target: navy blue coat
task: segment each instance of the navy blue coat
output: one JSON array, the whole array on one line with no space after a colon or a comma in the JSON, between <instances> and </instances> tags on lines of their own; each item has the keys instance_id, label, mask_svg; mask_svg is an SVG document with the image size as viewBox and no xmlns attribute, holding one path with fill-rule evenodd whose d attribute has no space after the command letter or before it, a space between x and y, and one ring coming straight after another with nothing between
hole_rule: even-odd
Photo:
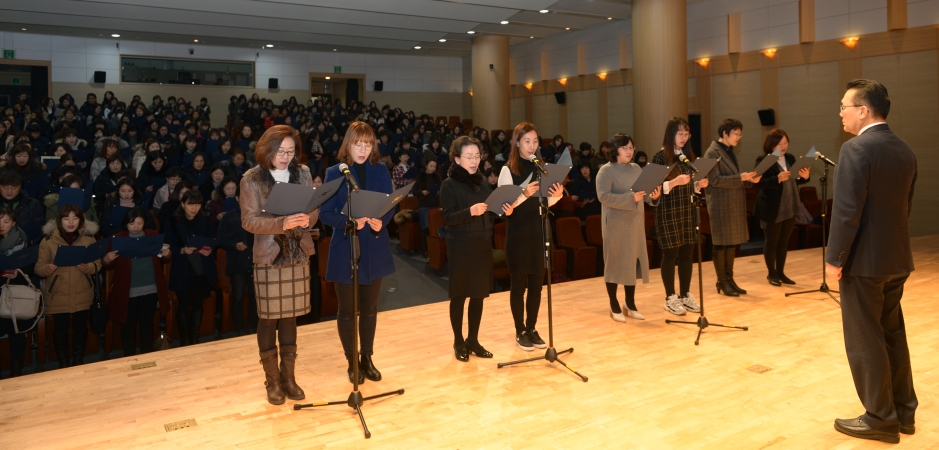
<instances>
[{"instance_id":1,"label":"navy blue coat","mask_svg":"<svg viewBox=\"0 0 939 450\"><path fill-rule=\"evenodd\" d=\"M170 245L170 249L173 256L173 262L170 269L169 284L169 289L177 292L189 289L189 266L188 257L181 252L189 236L186 230L184 220L173 219L168 222L164 237L164 242ZM205 276L210 284L214 285L218 283L218 276L216 262L216 252L214 248L209 256L201 256ZM198 222L198 236L214 237L214 233L209 225L209 220L201 217Z\"/></svg>"},{"instance_id":2,"label":"navy blue coat","mask_svg":"<svg viewBox=\"0 0 939 450\"><path fill-rule=\"evenodd\" d=\"M326 280L337 283L351 284L349 240L344 232L347 217L341 213L346 204L346 186L344 182L334 195L320 207L320 221L334 229L330 243L326 274ZM361 255L359 266L359 284L368 285L374 280L379 279L394 273L395 268L392 256L387 227L394 214L394 209L382 216L383 226L379 232L375 232L367 225L357 232L359 239ZM380 163L375 165L366 162L367 190L391 194L394 190L390 174L385 165ZM337 165L327 168L325 178L326 182L342 177Z\"/></svg>"},{"instance_id":3,"label":"navy blue coat","mask_svg":"<svg viewBox=\"0 0 939 450\"><path fill-rule=\"evenodd\" d=\"M253 236L243 228L241 220L242 215L240 205L235 209L225 214L219 224L217 238L221 244L220 245L226 252L226 275L251 274L253 270ZM245 250L239 251L236 246L238 242L243 243L248 247Z\"/></svg>"}]
</instances>

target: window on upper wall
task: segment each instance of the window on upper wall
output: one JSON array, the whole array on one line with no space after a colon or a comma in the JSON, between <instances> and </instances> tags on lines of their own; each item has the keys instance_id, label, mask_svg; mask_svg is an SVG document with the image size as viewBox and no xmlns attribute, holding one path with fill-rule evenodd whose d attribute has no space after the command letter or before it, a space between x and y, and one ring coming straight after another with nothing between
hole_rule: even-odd
<instances>
[{"instance_id":1,"label":"window on upper wall","mask_svg":"<svg viewBox=\"0 0 939 450\"><path fill-rule=\"evenodd\" d=\"M236 62L157 58L130 56L121 56L121 83L176 84L230 86L238 86L255 87L254 62Z\"/></svg>"}]
</instances>

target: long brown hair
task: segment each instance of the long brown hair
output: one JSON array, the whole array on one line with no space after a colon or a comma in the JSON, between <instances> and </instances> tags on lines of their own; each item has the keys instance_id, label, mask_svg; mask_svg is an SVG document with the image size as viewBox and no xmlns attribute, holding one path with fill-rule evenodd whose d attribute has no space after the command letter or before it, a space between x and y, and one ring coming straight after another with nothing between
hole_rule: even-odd
<instances>
[{"instance_id":1,"label":"long brown hair","mask_svg":"<svg viewBox=\"0 0 939 450\"><path fill-rule=\"evenodd\" d=\"M670 166L676 163L677 159L674 150L676 145L675 140L676 134L680 131L690 131L690 126L684 118L680 117L673 117L668 122L663 140L662 148L663 154L666 164ZM694 161L696 157L691 147L689 139L681 150L690 161Z\"/></svg>"},{"instance_id":2,"label":"long brown hair","mask_svg":"<svg viewBox=\"0 0 939 450\"><path fill-rule=\"evenodd\" d=\"M534 124L527 122L522 122L515 127L511 139L509 156L506 164L514 175L521 176L521 165L522 159L519 153L518 145L521 138L526 134L533 131L537 134L537 129Z\"/></svg>"},{"instance_id":3,"label":"long brown hair","mask_svg":"<svg viewBox=\"0 0 939 450\"><path fill-rule=\"evenodd\" d=\"M261 137L255 147L254 153L256 160L260 166L266 169L270 169L274 168L273 160L280 147L284 140L289 138L294 140L295 146L295 153L291 163L293 165L297 164L297 157L302 150L300 136L297 130L291 126L287 125L275 125L268 129Z\"/></svg>"},{"instance_id":4,"label":"long brown hair","mask_svg":"<svg viewBox=\"0 0 939 450\"><path fill-rule=\"evenodd\" d=\"M373 165L379 163L381 156L376 147L376 135L373 128L366 122L357 121L350 124L337 155L338 160L351 166L354 162L350 152L350 146L362 141L373 146L369 156L368 161Z\"/></svg>"}]
</instances>

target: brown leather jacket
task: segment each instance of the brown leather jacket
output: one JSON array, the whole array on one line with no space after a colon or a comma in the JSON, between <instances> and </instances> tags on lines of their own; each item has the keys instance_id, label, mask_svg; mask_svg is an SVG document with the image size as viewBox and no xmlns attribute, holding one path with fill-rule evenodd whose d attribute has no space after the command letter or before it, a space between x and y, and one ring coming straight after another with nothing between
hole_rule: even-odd
<instances>
[{"instance_id":1,"label":"brown leather jacket","mask_svg":"<svg viewBox=\"0 0 939 450\"><path fill-rule=\"evenodd\" d=\"M285 217L261 212L275 181L270 170L257 166L248 170L244 175L240 183L240 204L242 212L242 225L245 230L255 235L253 250L253 263L261 265L271 265L280 252L280 246L275 240L275 235L286 235L283 226ZM290 183L305 185L312 187L312 177L308 168L302 165L290 167ZM299 245L308 258L315 253L315 245L308 232L303 232ZM319 208L309 213L311 226L317 222L319 214Z\"/></svg>"}]
</instances>

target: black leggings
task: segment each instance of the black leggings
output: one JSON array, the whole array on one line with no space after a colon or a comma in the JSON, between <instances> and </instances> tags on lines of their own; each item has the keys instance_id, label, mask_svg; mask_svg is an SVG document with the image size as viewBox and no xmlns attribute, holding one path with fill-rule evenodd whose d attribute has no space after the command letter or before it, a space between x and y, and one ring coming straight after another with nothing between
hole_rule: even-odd
<instances>
[{"instance_id":1,"label":"black leggings","mask_svg":"<svg viewBox=\"0 0 939 450\"><path fill-rule=\"evenodd\" d=\"M678 267L678 271L680 288L680 293L684 294L690 291L692 273L694 244L686 244L679 247L662 250L661 276L666 292L666 297L676 294L674 287L674 275L676 263Z\"/></svg>"},{"instance_id":2,"label":"black leggings","mask_svg":"<svg viewBox=\"0 0 939 450\"><path fill-rule=\"evenodd\" d=\"M297 342L297 325L295 316L290 318L272 319L259 319L257 329L257 340L260 353L276 348L278 340L281 347L286 346L295 346Z\"/></svg>"},{"instance_id":3,"label":"black leggings","mask_svg":"<svg viewBox=\"0 0 939 450\"><path fill-rule=\"evenodd\" d=\"M609 298L611 311L615 313L621 313L623 312L616 297L617 284L606 282L606 286ZM637 311L637 308L635 304L635 292L636 286L623 285L625 293L625 301L627 308L633 311Z\"/></svg>"},{"instance_id":4,"label":"black leggings","mask_svg":"<svg viewBox=\"0 0 939 450\"><path fill-rule=\"evenodd\" d=\"M783 275L788 249L788 244L794 227L795 217L779 222L771 223L767 223L764 232L765 236L764 253L764 260L770 276Z\"/></svg>"},{"instance_id":5,"label":"black leggings","mask_svg":"<svg viewBox=\"0 0 939 450\"><path fill-rule=\"evenodd\" d=\"M526 330L533 330L536 324L541 302L541 296L542 284L544 277L544 273L534 274L522 274L510 273L510 307L513 317L516 330L516 334ZM527 299L523 296L527 288ZM527 312L527 319L524 318Z\"/></svg>"},{"instance_id":6,"label":"black leggings","mask_svg":"<svg viewBox=\"0 0 939 450\"><path fill-rule=\"evenodd\" d=\"M129 298L128 305L127 318L121 329L121 339L124 356L131 356L136 354L138 339L139 335L140 354L147 353L152 351L154 329L153 322L158 300L158 293L153 293Z\"/></svg>"},{"instance_id":7,"label":"black leggings","mask_svg":"<svg viewBox=\"0 0 939 450\"><path fill-rule=\"evenodd\" d=\"M381 290L382 278L373 280L369 285L359 284L359 337L360 353L366 355L372 355L377 322L377 305ZM341 342L347 359L351 359L353 351L354 328L353 289L352 284L335 283L338 300L338 312L337 325Z\"/></svg>"},{"instance_id":8,"label":"black leggings","mask_svg":"<svg viewBox=\"0 0 939 450\"><path fill-rule=\"evenodd\" d=\"M462 332L463 312L466 301L465 297L459 298L452 298L450 302L450 320L454 335L454 344L459 345L465 342L478 343L478 333L480 326L484 303L482 298L471 298L469 302L468 313L468 317L469 325L467 338L464 340Z\"/></svg>"},{"instance_id":9,"label":"black leggings","mask_svg":"<svg viewBox=\"0 0 939 450\"><path fill-rule=\"evenodd\" d=\"M70 324L72 332L72 344L75 346L83 345L87 339L89 310L83 310L72 313L61 313L52 315L54 323L53 341L62 343L63 347L68 348Z\"/></svg>"}]
</instances>

